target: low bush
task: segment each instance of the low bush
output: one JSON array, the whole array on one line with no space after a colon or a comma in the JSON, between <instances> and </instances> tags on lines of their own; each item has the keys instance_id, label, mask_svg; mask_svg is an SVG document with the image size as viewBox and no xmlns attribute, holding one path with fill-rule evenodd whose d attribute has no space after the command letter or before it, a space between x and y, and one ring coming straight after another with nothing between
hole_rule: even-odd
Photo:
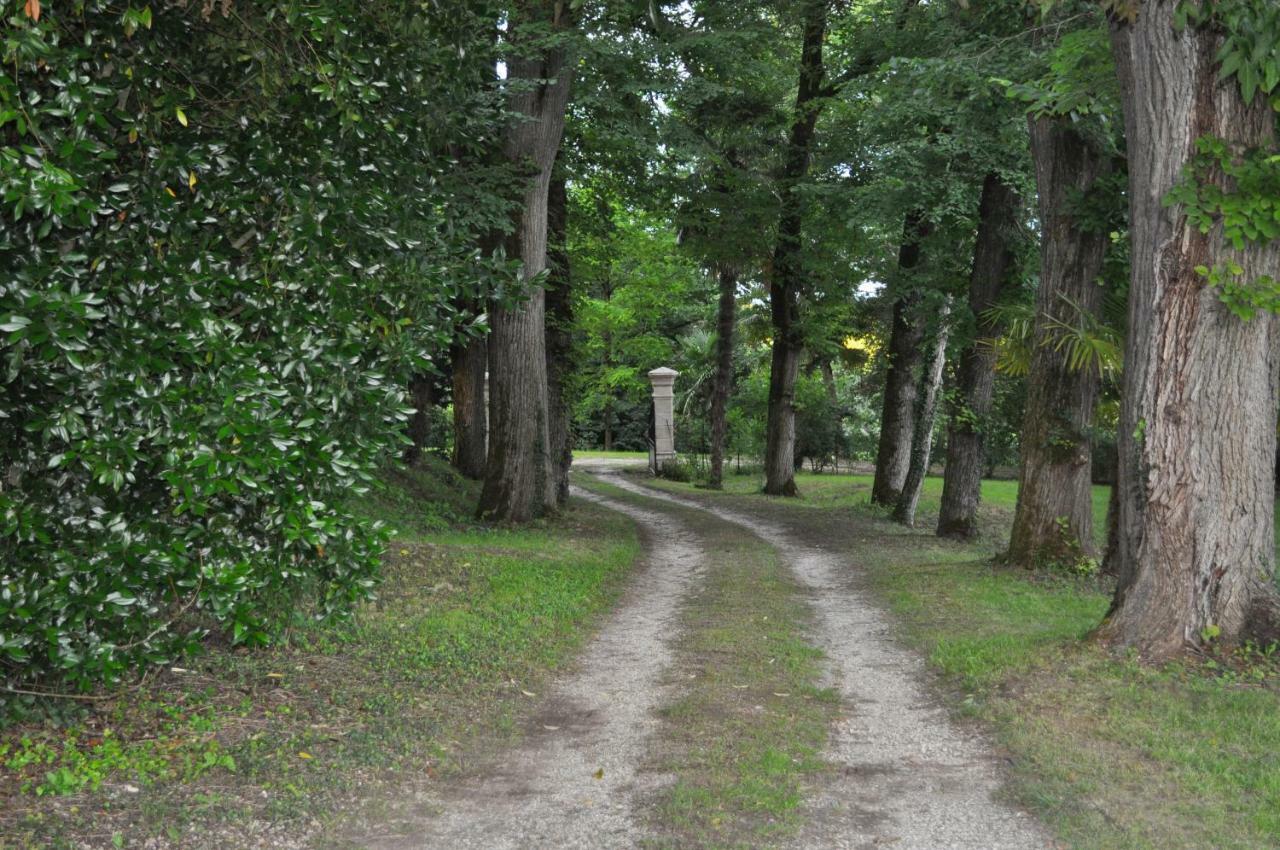
<instances>
[{"instance_id":1,"label":"low bush","mask_svg":"<svg viewBox=\"0 0 1280 850\"><path fill-rule=\"evenodd\" d=\"M0 75L0 200L7 223L0 234L0 681L0 715L17 689L89 689L137 667L170 659L213 630L240 644L268 642L300 605L319 615L343 612L373 587L385 532L343 507L403 441L406 381L459 332L454 302L464 292L483 291L503 270L476 262L471 235L506 217L496 193L459 202L500 177L458 168L455 141L490 134L502 119L459 74L451 35L434 31L466 16L407 15L401 3L328 0L302 7L286 2L175 4L136 8L89 0L10 12Z\"/></svg>"}]
</instances>

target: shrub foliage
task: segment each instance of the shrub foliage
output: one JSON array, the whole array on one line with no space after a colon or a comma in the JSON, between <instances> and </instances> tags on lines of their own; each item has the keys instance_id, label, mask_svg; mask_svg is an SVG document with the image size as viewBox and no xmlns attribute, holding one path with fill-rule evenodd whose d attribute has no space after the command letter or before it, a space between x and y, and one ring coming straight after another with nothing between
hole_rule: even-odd
<instances>
[{"instance_id":1,"label":"shrub foliage","mask_svg":"<svg viewBox=\"0 0 1280 850\"><path fill-rule=\"evenodd\" d=\"M499 263L478 257L473 236L505 219L512 177L484 158L502 117L492 84L492 39L480 18L446 4L282 0L124 5L103 0L7 3L0 87L0 186L4 224L0 236L0 670L10 689L27 685L85 688L116 679L131 668L172 658L211 630L248 644L268 641L301 603L325 615L343 611L372 588L384 531L344 510L344 497L369 485L373 468L403 440L406 383L470 321L454 309L507 275Z\"/></svg>"}]
</instances>

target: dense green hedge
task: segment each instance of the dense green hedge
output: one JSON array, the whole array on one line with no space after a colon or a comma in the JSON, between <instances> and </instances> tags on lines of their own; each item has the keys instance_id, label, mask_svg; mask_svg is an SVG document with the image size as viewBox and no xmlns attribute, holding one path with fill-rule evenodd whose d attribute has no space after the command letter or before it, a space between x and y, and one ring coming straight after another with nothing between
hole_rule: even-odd
<instances>
[{"instance_id":1,"label":"dense green hedge","mask_svg":"<svg viewBox=\"0 0 1280 850\"><path fill-rule=\"evenodd\" d=\"M463 330L452 306L504 273L475 257L473 235L504 217L509 173L483 167L482 151L502 118L491 91L464 71L489 34L465 11L390 2L221 2L133 7L99 0L46 0L37 22L30 3L8 1L0 78L0 195L0 646L0 673L7 687L90 687L142 664L171 658L212 629L248 644L267 641L302 601L319 600L319 612L341 611L372 588L384 532L344 511L343 498L369 484L371 472L402 440L407 377Z\"/></svg>"}]
</instances>

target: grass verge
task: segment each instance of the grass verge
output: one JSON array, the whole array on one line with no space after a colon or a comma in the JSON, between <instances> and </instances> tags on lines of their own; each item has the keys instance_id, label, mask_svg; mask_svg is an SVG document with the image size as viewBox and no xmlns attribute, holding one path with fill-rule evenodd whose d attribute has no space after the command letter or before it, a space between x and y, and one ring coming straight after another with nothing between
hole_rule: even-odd
<instances>
[{"instance_id":1,"label":"grass verge","mask_svg":"<svg viewBox=\"0 0 1280 850\"><path fill-rule=\"evenodd\" d=\"M671 513L696 525L705 555L705 578L683 607L673 670L675 699L662 709L663 727L655 742L654 768L675 777L655 807L654 848L757 848L774 846L798 827L805 785L825 768L820 755L839 704L834 693L819 686L821 654L805 637L812 618L803 594L774 550L739 528L702 512L644 499L612 486L583 480L581 484L616 499L638 502L648 509Z\"/></svg>"},{"instance_id":2,"label":"grass verge","mask_svg":"<svg viewBox=\"0 0 1280 850\"><path fill-rule=\"evenodd\" d=\"M927 656L956 712L984 723L1011 759L1008 794L1043 818L1067 846L1078 848L1272 848L1280 845L1280 685L1271 660L1250 656L1191 661L1151 669L1101 650L1087 639L1109 604L1106 588L1089 581L992 567L991 554L1006 540L1015 492L1004 481L984 484L985 544L965 545L936 540L927 521L916 532L894 525L867 504L861 476L808 476L800 481L803 501L779 500L749 494L754 487L739 485L720 495L665 481L653 485L701 499L727 499L736 510L783 522L797 534L838 549L866 575L868 588L896 614L903 638ZM924 511L936 512L937 492L926 489Z\"/></svg>"},{"instance_id":3,"label":"grass verge","mask_svg":"<svg viewBox=\"0 0 1280 850\"><path fill-rule=\"evenodd\" d=\"M640 549L632 523L614 513L585 504L539 526L512 531L467 525L475 488L438 464L391 476L388 488L365 503L364 509L403 530L387 555L377 601L362 607L349 622L299 622L284 645L255 653L215 646L199 657L156 671L140 683L63 716L63 722L0 730L0 848L313 846L339 808L376 801L382 789L404 779L403 773L432 776L457 770L482 749L514 738L527 696L572 655L596 616L611 605Z\"/></svg>"}]
</instances>

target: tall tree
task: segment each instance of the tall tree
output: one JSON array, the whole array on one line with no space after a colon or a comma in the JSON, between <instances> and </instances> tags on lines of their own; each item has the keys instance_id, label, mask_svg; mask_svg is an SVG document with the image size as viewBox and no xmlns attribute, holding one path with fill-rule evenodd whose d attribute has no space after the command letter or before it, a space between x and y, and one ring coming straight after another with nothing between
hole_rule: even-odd
<instances>
[{"instance_id":1,"label":"tall tree","mask_svg":"<svg viewBox=\"0 0 1280 850\"><path fill-rule=\"evenodd\" d=\"M453 466L465 477L477 480L483 479L485 470L487 431L487 407L485 395L486 375L488 369L487 340L484 335L475 334L456 341L451 350L451 371L454 445L452 459Z\"/></svg>"},{"instance_id":2,"label":"tall tree","mask_svg":"<svg viewBox=\"0 0 1280 850\"><path fill-rule=\"evenodd\" d=\"M1240 30L1249 4L1181 4L1134 1L1123 6L1113 25L1113 50L1120 76L1128 140L1132 253L1129 314L1121 424L1116 597L1100 634L1115 644L1136 649L1145 659L1160 660L1215 638L1235 641L1275 625L1273 490L1280 326L1274 312L1280 255L1271 208L1276 192L1276 115L1267 95L1276 89L1275 73L1266 73L1267 54L1252 50L1253 43L1273 44L1280 33ZM1178 13L1189 15L1185 28L1176 24Z\"/></svg>"},{"instance_id":3,"label":"tall tree","mask_svg":"<svg viewBox=\"0 0 1280 850\"><path fill-rule=\"evenodd\" d=\"M515 228L508 241L508 255L520 259L522 280L533 285L526 298L518 302L496 301L492 307L489 347L490 377L490 424L486 473L478 510L481 517L518 523L535 517L556 506L555 480L551 467L545 343L545 293L536 282L547 264L547 203L552 170L562 136L573 71L562 35L573 26L572 11L562 0L519 0L513 7L509 23L510 51L506 59L512 119L504 139L504 152L509 161L533 169Z\"/></svg>"},{"instance_id":4,"label":"tall tree","mask_svg":"<svg viewBox=\"0 0 1280 850\"><path fill-rule=\"evenodd\" d=\"M985 453L984 423L991 412L994 393L996 353L990 342L997 330L990 312L997 304L1015 269L1015 247L1021 201L1016 191L993 171L985 177L979 207L979 225L969 286L968 305L974 326L972 335L960 355L956 379L956 397L949 419L944 480L937 531L938 536L972 540L978 535L977 512Z\"/></svg>"},{"instance_id":5,"label":"tall tree","mask_svg":"<svg viewBox=\"0 0 1280 850\"><path fill-rule=\"evenodd\" d=\"M950 303L949 298L941 309L928 362L921 377L920 398L916 412L909 468L893 512L894 520L912 527L931 457L937 406L945 367L949 333Z\"/></svg>"},{"instance_id":6,"label":"tall tree","mask_svg":"<svg viewBox=\"0 0 1280 850\"><path fill-rule=\"evenodd\" d=\"M899 285L903 290L893 301L879 437L871 499L873 503L891 507L896 505L909 469L918 389L917 376L923 357L924 327L918 315L920 297L908 276L918 267L921 257L921 243L933 227L917 209L906 216L898 259Z\"/></svg>"},{"instance_id":7,"label":"tall tree","mask_svg":"<svg viewBox=\"0 0 1280 850\"><path fill-rule=\"evenodd\" d=\"M765 459L765 492L774 495L797 496L794 478L795 410L795 385L803 343L799 321L801 291L804 285L803 238L804 200L799 187L808 173L818 118L822 107L825 71L823 57L828 15L827 0L808 0L805 6L804 25L797 93L780 186L781 206L775 246L768 273L770 316L774 334L772 350Z\"/></svg>"},{"instance_id":8,"label":"tall tree","mask_svg":"<svg viewBox=\"0 0 1280 850\"><path fill-rule=\"evenodd\" d=\"M710 467L708 485L716 490L722 487L724 453L727 431L727 407L733 380L733 360L737 306L738 273L735 267L725 261L717 269L718 296L716 327L715 364L710 409Z\"/></svg>"},{"instance_id":9,"label":"tall tree","mask_svg":"<svg viewBox=\"0 0 1280 850\"><path fill-rule=\"evenodd\" d=\"M1041 233L1041 265L1026 406L1021 437L1021 459L1018 498L1008 554L1010 562L1026 565L1074 559L1093 554L1091 438L1089 433L1099 384L1097 368L1073 368L1067 348L1053 343L1057 327L1078 323L1079 315L1096 317L1105 293L1098 280L1109 241L1108 227L1091 214L1087 200L1113 168L1113 158L1063 117L1045 115L1028 118L1038 193Z\"/></svg>"},{"instance_id":10,"label":"tall tree","mask_svg":"<svg viewBox=\"0 0 1280 850\"><path fill-rule=\"evenodd\" d=\"M573 308L572 278L567 243L568 198L565 176L559 172L553 176L548 195L549 271L546 290L546 363L548 388L549 450L557 506L562 507L567 503L569 492L569 471L572 461L571 408L567 383L571 371Z\"/></svg>"}]
</instances>

